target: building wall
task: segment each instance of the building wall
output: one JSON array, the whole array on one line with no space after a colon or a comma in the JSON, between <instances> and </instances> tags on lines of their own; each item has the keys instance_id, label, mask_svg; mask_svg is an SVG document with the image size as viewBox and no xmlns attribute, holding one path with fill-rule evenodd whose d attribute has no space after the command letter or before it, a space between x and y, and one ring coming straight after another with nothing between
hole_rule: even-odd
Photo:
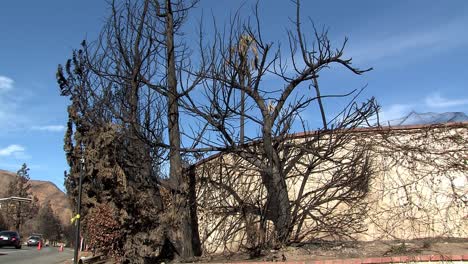
<instances>
[{"instance_id":1,"label":"building wall","mask_svg":"<svg viewBox=\"0 0 468 264\"><path fill-rule=\"evenodd\" d=\"M301 215L295 222L290 239L300 243L315 239L350 239L367 240L390 239L408 239L434 237L468 237L468 183L468 123L463 123L433 127L412 127L392 129L365 129L353 131L345 145L337 147L330 162L316 162L317 155L304 155L288 176L287 182L291 205L297 205L297 215ZM203 247L206 253L222 252L227 253L242 250L263 241L274 241L273 223L264 217L268 193L262 183L260 173L256 167L236 155L219 155L200 164L196 167L199 229ZM360 173L358 166L365 165L359 161L347 167L346 163L358 160L357 153L366 153L371 165L372 175L366 198L350 202L332 198L350 190L347 188L338 188L330 182L352 173ZM305 166L313 162L318 163L310 173L304 173ZM297 143L306 142L309 137L299 136L292 139ZM319 139L323 142L329 142L330 136ZM301 197L301 185L304 185Z\"/></svg>"}]
</instances>

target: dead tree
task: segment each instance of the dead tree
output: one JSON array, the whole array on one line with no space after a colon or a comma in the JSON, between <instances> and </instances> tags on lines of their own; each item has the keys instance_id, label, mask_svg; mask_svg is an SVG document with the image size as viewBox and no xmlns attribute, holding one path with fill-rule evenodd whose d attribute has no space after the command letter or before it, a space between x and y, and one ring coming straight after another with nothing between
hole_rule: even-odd
<instances>
[{"instance_id":1,"label":"dead tree","mask_svg":"<svg viewBox=\"0 0 468 264\"><path fill-rule=\"evenodd\" d=\"M6 215L8 215L8 221L11 228L13 228L19 232L23 226L26 221L35 217L38 212L38 201L37 197L33 196L31 192L31 184L29 174L29 169L26 164L23 164L16 174L13 180L8 186L6 193L7 197L11 197L32 198L32 202L12 201L7 203L6 208Z\"/></svg>"},{"instance_id":2,"label":"dead tree","mask_svg":"<svg viewBox=\"0 0 468 264\"><path fill-rule=\"evenodd\" d=\"M259 14L253 24L243 23L237 14L226 32L216 33L212 44L202 45L202 61L209 61L207 70L203 72L204 91L196 96L187 95L182 99L184 108L202 123L206 123L198 132L191 135L193 139L201 139L200 146L221 150L241 158L242 162L250 164L265 188L265 200L259 202L264 207L251 210L255 215L264 214L263 218L273 223L277 242L281 245L302 237L300 227L305 218L322 203L349 204L357 203L366 195L371 173L366 145L356 147L351 151L338 155L353 139L349 131L367 124L367 120L377 112L377 106L372 98L361 104L355 102L360 91L352 90L346 94L324 93L319 84L319 74L333 65L341 66L358 76L372 69L361 70L351 65L351 59L344 56L346 41L336 49L332 47L326 31L311 30L314 41L312 45L307 44L300 20L300 3L296 1L296 18L293 31L288 31L290 59L288 64L282 55L284 51L265 41L262 35ZM310 111L315 103L322 125L314 134L305 134L300 140L294 140L290 133L308 130L308 126L300 115L306 111ZM330 162L330 178L315 190L305 190L308 181L318 175L324 162ZM324 103L332 98L348 98L348 104L330 118ZM303 182L299 192L292 198L287 182L294 174ZM247 143L243 144L244 135L239 136L239 121L245 119L251 131L245 136ZM351 213L350 222L330 223L325 228L338 224L343 228L352 223L359 223L356 211ZM265 78L274 78L278 81L276 87L264 87ZM314 217L319 223L330 211ZM237 192L236 186L230 186L233 192ZM306 199L306 208L302 205Z\"/></svg>"},{"instance_id":3,"label":"dead tree","mask_svg":"<svg viewBox=\"0 0 468 264\"><path fill-rule=\"evenodd\" d=\"M148 0L145 4L137 3L112 4L112 15L105 26L99 40L89 46L86 42L82 42L82 49L74 52L73 57L64 67L60 67L57 75L62 95L67 96L71 99L68 128L65 140L65 149L71 170L66 179L67 192L73 197L77 197L77 183L81 170L79 161L83 157L85 161L85 169L83 183L83 213L86 222L86 215L89 209L102 204L109 204L117 215L123 240L113 242L116 253L132 263L142 263L145 258L152 259L158 258L164 242L164 231L161 217L162 205L157 181L159 176L158 166L164 152L152 145L148 145L145 141L162 142L162 123L159 119L160 111L153 111L158 98L147 89L142 88L138 78L138 69L146 70L148 66L142 58L148 55L139 53L141 46L147 45L152 50L156 44L148 42L143 43L143 30L136 34L131 34L135 27L140 28L147 22L145 18L149 11ZM127 36L119 42L113 36ZM147 127L142 133L140 127Z\"/></svg>"},{"instance_id":4,"label":"dead tree","mask_svg":"<svg viewBox=\"0 0 468 264\"><path fill-rule=\"evenodd\" d=\"M53 244L60 240L61 235L63 231L62 226L59 219L52 209L50 201L46 202L38 211L37 224L36 228L39 233L43 234L44 238L48 240Z\"/></svg>"},{"instance_id":5,"label":"dead tree","mask_svg":"<svg viewBox=\"0 0 468 264\"><path fill-rule=\"evenodd\" d=\"M183 168L181 153L178 100L184 93L188 93L201 79L196 77L191 87L184 87L180 75L182 65L186 65L185 47L179 45L175 37L188 12L197 3L185 1L153 1L145 0L136 2L126 1L120 4L114 1L110 4L112 12L97 41L90 43L83 42L82 48L73 55L73 59L63 69L59 68L58 79L63 95L70 96L72 101L71 125L76 127L79 133L91 141L82 143L94 144L90 134L109 132L117 142L122 142L125 155L134 164L126 164L124 176L129 179L135 175L141 175L141 179L154 189L151 193L156 192L154 199L159 199L159 189L161 185L170 190L173 200L170 208L164 208L164 212L158 222L164 221L170 228L165 230L163 236L174 244L181 258L188 259L200 253L196 232L192 229L193 219L188 202L189 188L189 178ZM167 159L169 163L169 180L164 180L159 169ZM114 155L105 156L117 160L109 163L123 166ZM107 147L116 147L113 142L105 142ZM168 138L166 143L163 136L166 127ZM153 208L159 208L158 201L154 201ZM97 145L94 151L101 151ZM115 197L116 203L121 198Z\"/></svg>"},{"instance_id":6,"label":"dead tree","mask_svg":"<svg viewBox=\"0 0 468 264\"><path fill-rule=\"evenodd\" d=\"M70 170L66 177L66 185L67 191L71 197L76 197L79 177L82 169L80 160L84 157L83 187L82 204L85 227L94 223L87 221L87 216L90 209L105 203L113 209L120 224L119 229L122 239L113 241L115 254L132 263L141 263L144 258L158 258L164 242L163 227L160 215L163 210L155 173L153 165L159 161L142 143L135 140L122 123L112 123L112 116L106 116L100 108L104 102L87 100L84 98L91 98L89 94L80 92L82 82L76 83L70 78L67 83L71 89L67 95L72 98L72 103L69 107L69 119L68 128L65 140L65 149ZM67 69L68 74L72 73L71 69Z\"/></svg>"},{"instance_id":7,"label":"dead tree","mask_svg":"<svg viewBox=\"0 0 468 264\"><path fill-rule=\"evenodd\" d=\"M190 183L189 178L183 170L183 164L181 152L181 135L179 121L179 99L181 95L179 90L178 83L176 61L178 59L183 63L184 58L176 58L175 33L185 18L186 14L185 8L182 1L177 1L174 5L173 1L166 0L164 5L163 12L159 15L165 18L165 34L166 65L167 76L166 87L162 89L167 99L168 113L169 153L170 171L169 175L174 192L173 207L175 209L173 213L178 216L179 224L178 230L175 233L179 248L180 256L184 259L188 259L196 255L201 255L198 243L198 231L194 232L191 214L189 200L189 187ZM199 81L198 77L193 83L184 93L186 93L195 87Z\"/></svg>"}]
</instances>

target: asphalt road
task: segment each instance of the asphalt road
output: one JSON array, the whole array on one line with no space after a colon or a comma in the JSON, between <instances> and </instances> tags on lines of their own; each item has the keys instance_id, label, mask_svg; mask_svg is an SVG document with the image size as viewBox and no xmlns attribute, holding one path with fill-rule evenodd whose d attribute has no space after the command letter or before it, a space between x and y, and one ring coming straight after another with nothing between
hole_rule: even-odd
<instances>
[{"instance_id":1,"label":"asphalt road","mask_svg":"<svg viewBox=\"0 0 468 264\"><path fill-rule=\"evenodd\" d=\"M73 250L71 249L65 248L63 252L59 252L58 247L43 247L39 252L36 247L31 247L23 246L22 249L16 249L13 247L4 247L0 248L0 263L3 264L54 264L63 263L67 260L71 260L73 257Z\"/></svg>"}]
</instances>

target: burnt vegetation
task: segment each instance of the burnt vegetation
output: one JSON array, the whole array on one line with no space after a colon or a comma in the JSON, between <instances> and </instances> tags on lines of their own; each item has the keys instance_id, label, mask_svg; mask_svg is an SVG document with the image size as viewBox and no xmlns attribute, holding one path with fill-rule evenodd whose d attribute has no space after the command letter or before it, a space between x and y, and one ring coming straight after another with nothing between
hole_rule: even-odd
<instances>
[{"instance_id":1,"label":"burnt vegetation","mask_svg":"<svg viewBox=\"0 0 468 264\"><path fill-rule=\"evenodd\" d=\"M18 202L12 201L6 204L5 209L2 210L8 226L12 229L16 230L21 231L27 221L35 217L38 211L39 207L37 198L31 195L31 186L29 173L29 169L26 164L23 164L21 168L17 171L16 176L13 180L9 185L6 193L7 197L21 197L30 198L32 202Z\"/></svg>"},{"instance_id":2,"label":"burnt vegetation","mask_svg":"<svg viewBox=\"0 0 468 264\"><path fill-rule=\"evenodd\" d=\"M261 176L261 187L265 189L265 197L250 202L237 194L237 186L228 186L231 195L238 197L238 212L242 212L249 239L247 247L254 254L271 245L280 246L307 236L293 226L301 226L306 214L316 210L317 231L332 230L341 225L337 235L346 235L346 228L353 230L358 212L351 212L340 221L327 218L333 210L317 210L323 201L352 204L364 198L371 175L365 145L355 152L335 159L331 157L351 139L345 131L366 124L367 119L376 113L377 107L373 99L358 105L354 100L360 92L355 90L347 94L325 94L319 87L319 73L335 63L358 75L367 72L353 66L344 53L346 41L336 49L332 47L325 31L312 30L313 45L307 44L301 25L298 1L294 29L288 32L291 64L287 65L278 46L262 38L259 14L255 13L256 20L253 25L243 21L239 13L234 16L225 33L216 31L212 39L205 39L200 27L198 58L194 59L178 33L189 11L197 3L185 1L141 1L110 4L112 12L97 40L91 43L84 42L65 65L59 67L57 78L63 95L70 98L68 130L65 139L65 149L71 170L66 176L66 186L71 197L76 197L79 173L84 169L83 192L83 216L89 214L91 209L106 205L114 216L122 232L112 248L126 263L160 258L162 248L173 248L177 256L186 260L202 253L197 224L195 193L196 178L205 181L190 164L206 154L215 151L234 155ZM311 107L318 107L323 127L313 136L297 141L287 139L290 133L308 129L300 113ZM315 190L305 190L305 184L324 160L330 160L336 165L330 168L331 178ZM326 97L349 98L349 104L336 116L328 120L323 101ZM288 197L287 177L294 177L304 183L295 198ZM270 74L279 80L277 87L263 87L263 79ZM266 240L266 220L273 224L274 235ZM245 130L245 123L255 124L261 132L257 134ZM183 126L179 125L180 113L194 122ZM187 147L180 145L183 137L192 143ZM301 200L307 200L307 208L300 208ZM160 168L169 166L169 173L165 174ZM82 169L79 161L82 156L86 162ZM166 196L165 203L161 193L162 188ZM350 160L344 166L343 159Z\"/></svg>"},{"instance_id":3,"label":"burnt vegetation","mask_svg":"<svg viewBox=\"0 0 468 264\"><path fill-rule=\"evenodd\" d=\"M83 214L86 234L94 251L117 257L122 263L147 263L173 257L188 261L202 254L209 254L220 250L202 246L206 239L216 237L222 250L227 250L233 237L239 236L238 250L246 250L253 256L261 254L262 250L320 238L348 239L365 230L362 220L367 210L366 197L374 174L370 152L374 146L350 131L372 124L370 120L379 110L374 98L357 103L362 89L352 89L342 95L321 87L320 74L338 66L356 76L371 70L357 68L345 54L346 39L337 47L333 47L326 30L318 30L311 22L305 30L301 20L299 0L294 2L296 8L291 30L287 32L289 44L285 50L277 42L264 39L258 5L249 21L238 11L221 31L214 22L209 37L205 36L202 22L197 45L188 46L182 30L188 14L199 1L113 1L109 4L111 12L98 38L91 42L84 41L66 64L58 67L57 78L62 96L70 98L68 127L64 146L70 170L66 175L66 189L71 198L76 198L79 175L83 169ZM321 121L320 128L311 134L307 121L302 118L304 111L314 112ZM332 100L345 101L343 108L329 112L326 103ZM200 230L199 221L210 221L212 228ZM216 153L218 157L200 162L203 158ZM300 188L291 190L291 182Z\"/></svg>"}]
</instances>

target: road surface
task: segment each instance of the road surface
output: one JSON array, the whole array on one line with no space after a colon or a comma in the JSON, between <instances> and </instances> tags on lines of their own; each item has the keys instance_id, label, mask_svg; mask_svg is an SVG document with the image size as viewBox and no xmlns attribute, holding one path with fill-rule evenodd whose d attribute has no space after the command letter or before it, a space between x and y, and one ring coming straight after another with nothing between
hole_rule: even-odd
<instances>
[{"instance_id":1,"label":"road surface","mask_svg":"<svg viewBox=\"0 0 468 264\"><path fill-rule=\"evenodd\" d=\"M31 247L23 246L22 249L16 249L13 247L4 247L0 248L0 264L54 264L63 263L67 260L71 260L73 257L73 250L71 249L65 248L63 252L59 252L58 247L43 247L39 252L36 247Z\"/></svg>"}]
</instances>

